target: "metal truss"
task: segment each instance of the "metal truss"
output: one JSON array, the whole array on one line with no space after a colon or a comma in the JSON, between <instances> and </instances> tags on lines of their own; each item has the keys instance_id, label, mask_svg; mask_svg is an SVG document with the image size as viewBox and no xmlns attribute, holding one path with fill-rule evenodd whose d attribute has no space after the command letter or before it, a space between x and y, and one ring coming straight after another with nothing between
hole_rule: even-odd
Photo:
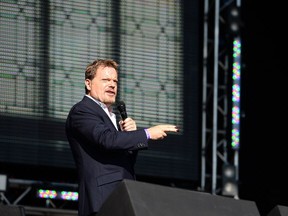
<instances>
[{"instance_id":1,"label":"metal truss","mask_svg":"<svg viewBox=\"0 0 288 216\"><path fill-rule=\"evenodd\" d=\"M9 189L6 191L0 191L0 205L19 206L23 206L27 215L44 215L57 216L59 215L64 216L68 216L77 215L77 206L76 202L69 200L56 200L52 198L48 197L44 198L37 198L36 193L37 188L48 188L53 190L57 188L62 190L71 191L71 190L76 191L78 187L77 184L62 183L50 182L45 182L33 180L15 179L10 178L8 181Z\"/></svg>"},{"instance_id":2,"label":"metal truss","mask_svg":"<svg viewBox=\"0 0 288 216\"><path fill-rule=\"evenodd\" d=\"M236 168L236 180L238 180L238 151L231 151L228 145L230 132L229 129L229 122L231 119L229 116L229 95L231 91L229 87L229 77L231 73L229 69L229 65L231 60L230 56L232 52L230 48L229 32L227 31L229 20L228 22L227 12L231 5L240 6L240 1L230 0L231 1L211 0L205 0L204 5L204 24L203 29L204 33L203 44L203 87L202 128L201 167L201 190L209 192L213 194L219 194L222 190L222 183L223 179L222 172L222 168L224 164L233 164Z\"/></svg>"}]
</instances>

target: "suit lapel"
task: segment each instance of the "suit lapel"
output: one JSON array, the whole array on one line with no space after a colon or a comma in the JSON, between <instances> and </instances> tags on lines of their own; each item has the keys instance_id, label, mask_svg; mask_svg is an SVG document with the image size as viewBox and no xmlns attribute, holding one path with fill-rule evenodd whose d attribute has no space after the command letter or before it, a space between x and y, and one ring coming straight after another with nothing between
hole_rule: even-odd
<instances>
[{"instance_id":1,"label":"suit lapel","mask_svg":"<svg viewBox=\"0 0 288 216\"><path fill-rule=\"evenodd\" d=\"M86 96L83 97L83 102L92 108L95 112L99 113L104 117L106 122L109 122L111 127L113 127L116 131L116 129L112 121L105 111L104 111L102 107L90 98L89 98ZM118 130L119 130L119 123L118 125L117 120L116 118L116 122Z\"/></svg>"}]
</instances>

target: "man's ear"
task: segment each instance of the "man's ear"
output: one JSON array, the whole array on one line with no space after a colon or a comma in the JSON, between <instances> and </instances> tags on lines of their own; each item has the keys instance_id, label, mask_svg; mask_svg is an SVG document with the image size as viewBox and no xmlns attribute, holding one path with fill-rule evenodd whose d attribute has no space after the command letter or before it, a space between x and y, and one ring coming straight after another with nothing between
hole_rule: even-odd
<instances>
[{"instance_id":1,"label":"man's ear","mask_svg":"<svg viewBox=\"0 0 288 216\"><path fill-rule=\"evenodd\" d=\"M89 90L90 91L91 90L91 86L92 84L90 79L86 79L85 81L85 85L88 91Z\"/></svg>"}]
</instances>

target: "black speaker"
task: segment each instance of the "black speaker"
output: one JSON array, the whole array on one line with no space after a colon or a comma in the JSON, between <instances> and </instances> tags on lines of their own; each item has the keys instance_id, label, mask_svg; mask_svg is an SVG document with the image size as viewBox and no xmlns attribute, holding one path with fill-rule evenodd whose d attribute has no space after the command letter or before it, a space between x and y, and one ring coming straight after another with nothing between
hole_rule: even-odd
<instances>
[{"instance_id":1,"label":"black speaker","mask_svg":"<svg viewBox=\"0 0 288 216\"><path fill-rule=\"evenodd\" d=\"M286 206L278 205L274 207L268 214L268 216L288 216L288 207Z\"/></svg>"},{"instance_id":2,"label":"black speaker","mask_svg":"<svg viewBox=\"0 0 288 216\"><path fill-rule=\"evenodd\" d=\"M97 216L178 216L246 216L260 216L260 215L255 202L244 200L237 200L233 198L214 195L207 193L165 186L129 180L123 180L120 184L112 193L104 203Z\"/></svg>"},{"instance_id":3,"label":"black speaker","mask_svg":"<svg viewBox=\"0 0 288 216\"><path fill-rule=\"evenodd\" d=\"M24 207L15 205L8 205L0 204L0 215L3 216L25 216L25 211Z\"/></svg>"}]
</instances>

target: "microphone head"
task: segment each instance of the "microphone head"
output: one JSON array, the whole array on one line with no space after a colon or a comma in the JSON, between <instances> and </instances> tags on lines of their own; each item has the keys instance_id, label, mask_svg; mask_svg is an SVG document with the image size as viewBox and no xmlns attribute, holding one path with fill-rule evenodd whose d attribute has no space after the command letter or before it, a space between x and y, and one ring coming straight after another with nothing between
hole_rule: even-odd
<instances>
[{"instance_id":1,"label":"microphone head","mask_svg":"<svg viewBox=\"0 0 288 216\"><path fill-rule=\"evenodd\" d=\"M119 101L117 104L117 109L119 110L122 120L125 120L127 117L126 106L124 102L125 101Z\"/></svg>"}]
</instances>

